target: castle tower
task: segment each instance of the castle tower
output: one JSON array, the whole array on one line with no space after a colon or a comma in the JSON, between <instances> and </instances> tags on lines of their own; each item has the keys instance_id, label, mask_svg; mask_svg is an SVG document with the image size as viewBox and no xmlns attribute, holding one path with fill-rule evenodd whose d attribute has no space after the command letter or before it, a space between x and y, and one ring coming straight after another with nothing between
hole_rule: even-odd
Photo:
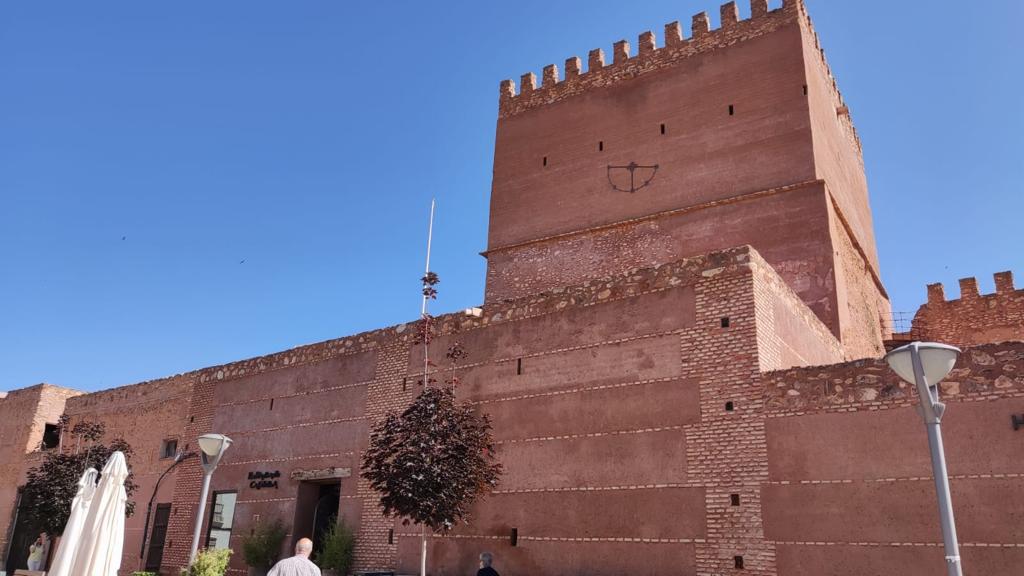
<instances>
[{"instance_id":1,"label":"castle tower","mask_svg":"<svg viewBox=\"0 0 1024 576\"><path fill-rule=\"evenodd\" d=\"M884 337L881 319L889 315L889 302L881 283L860 142L801 1L785 0L781 8L769 10L766 0L751 0L751 18L740 20L734 1L721 7L720 28L712 30L707 13L695 15L686 38L678 21L666 25L661 46L651 32L640 34L635 52L625 40L615 43L610 59L599 49L590 52L586 71L577 57L566 59L562 78L556 65L545 66L540 84L532 73L522 75L517 94L512 80L501 82L490 217L486 302L493 302L549 290L624 271L745 244L756 248L843 343L849 358L879 355Z\"/></svg>"}]
</instances>

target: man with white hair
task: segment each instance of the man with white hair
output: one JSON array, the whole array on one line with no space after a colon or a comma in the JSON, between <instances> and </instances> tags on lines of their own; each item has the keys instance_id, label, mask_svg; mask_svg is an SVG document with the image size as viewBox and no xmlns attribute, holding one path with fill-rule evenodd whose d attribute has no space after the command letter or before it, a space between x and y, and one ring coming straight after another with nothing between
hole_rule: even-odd
<instances>
[{"instance_id":1,"label":"man with white hair","mask_svg":"<svg viewBox=\"0 0 1024 576\"><path fill-rule=\"evenodd\" d=\"M477 573L477 576L499 576L498 572L492 567L493 555L489 552L484 552L479 555L480 567Z\"/></svg>"},{"instance_id":2,"label":"man with white hair","mask_svg":"<svg viewBox=\"0 0 1024 576\"><path fill-rule=\"evenodd\" d=\"M268 576L322 576L320 568L310 561L309 557L312 552L313 544L311 540L307 538L302 538L296 543L295 550L295 556L280 561L269 571Z\"/></svg>"}]
</instances>

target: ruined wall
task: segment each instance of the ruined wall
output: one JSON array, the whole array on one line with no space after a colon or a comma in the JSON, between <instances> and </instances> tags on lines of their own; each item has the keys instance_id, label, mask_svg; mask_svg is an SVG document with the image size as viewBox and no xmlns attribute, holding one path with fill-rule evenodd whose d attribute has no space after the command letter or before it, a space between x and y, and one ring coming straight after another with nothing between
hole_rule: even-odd
<instances>
[{"instance_id":1,"label":"ruined wall","mask_svg":"<svg viewBox=\"0 0 1024 576\"><path fill-rule=\"evenodd\" d=\"M56 424L63 411L67 399L82 393L80 392L46 384L39 384L34 386L5 393L0 397L0 567L6 560L6 554L12 533L19 488L24 482L27 470L38 463L42 454L40 450L46 423Z\"/></svg>"},{"instance_id":2,"label":"ruined wall","mask_svg":"<svg viewBox=\"0 0 1024 576\"><path fill-rule=\"evenodd\" d=\"M882 360L864 360L840 365L795 369L766 374L763 378L767 424L769 476L763 486L765 538L775 547L779 573L834 575L875 574L931 575L944 570L941 535L925 429L915 409L916 395L909 385L898 379ZM1024 557L1024 533L1020 520L1024 515L1024 469L1018 447L1022 431L1015 431L1011 416L1024 414L1024 342L1011 342L967 348L949 377L940 384L942 400L949 405L942 424L965 573L1015 575Z\"/></svg>"},{"instance_id":3,"label":"ruined wall","mask_svg":"<svg viewBox=\"0 0 1024 576\"><path fill-rule=\"evenodd\" d=\"M194 439L184 435L194 379L193 373L171 377L79 396L69 400L65 408L70 427L82 420L101 423L105 426L104 442L120 437L126 439L134 451L129 464L138 488L134 494L135 514L126 521L124 546L120 573L124 575L140 569L140 557L141 541L146 519L146 505L154 493L158 477L171 466L174 458L162 458L161 449L164 440L177 440L179 449L195 449ZM154 501L154 511L157 504L171 502L174 488L176 471L165 476ZM66 440L65 450L74 450L74 440Z\"/></svg>"},{"instance_id":4,"label":"ruined wall","mask_svg":"<svg viewBox=\"0 0 1024 576\"><path fill-rule=\"evenodd\" d=\"M1015 290L1012 273L1008 271L995 274L996 293L980 296L976 278L965 278L960 280L960 299L946 300L943 284L928 285L928 302L919 308L913 320L911 334L914 339L943 342L960 346L964 346L1013 340L1024 340L1024 290Z\"/></svg>"}]
</instances>

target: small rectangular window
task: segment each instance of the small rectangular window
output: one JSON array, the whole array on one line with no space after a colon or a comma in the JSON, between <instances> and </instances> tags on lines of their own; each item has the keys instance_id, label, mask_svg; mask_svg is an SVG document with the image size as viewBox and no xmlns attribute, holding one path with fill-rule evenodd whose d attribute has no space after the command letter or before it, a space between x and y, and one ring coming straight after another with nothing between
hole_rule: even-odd
<instances>
[{"instance_id":1,"label":"small rectangular window","mask_svg":"<svg viewBox=\"0 0 1024 576\"><path fill-rule=\"evenodd\" d=\"M744 569L744 561L742 556L734 556L734 565L736 569Z\"/></svg>"},{"instance_id":2,"label":"small rectangular window","mask_svg":"<svg viewBox=\"0 0 1024 576\"><path fill-rule=\"evenodd\" d=\"M667 134L666 133L666 124L662 123L660 126L660 133L663 135Z\"/></svg>"},{"instance_id":3,"label":"small rectangular window","mask_svg":"<svg viewBox=\"0 0 1024 576\"><path fill-rule=\"evenodd\" d=\"M516 374L521 376L522 372L522 358L518 358L517 361Z\"/></svg>"},{"instance_id":4,"label":"small rectangular window","mask_svg":"<svg viewBox=\"0 0 1024 576\"><path fill-rule=\"evenodd\" d=\"M603 151L604 149L603 141L599 141L598 149L599 151Z\"/></svg>"},{"instance_id":5,"label":"small rectangular window","mask_svg":"<svg viewBox=\"0 0 1024 576\"><path fill-rule=\"evenodd\" d=\"M274 407L274 398L270 399L269 408L270 411L273 411Z\"/></svg>"},{"instance_id":6,"label":"small rectangular window","mask_svg":"<svg viewBox=\"0 0 1024 576\"><path fill-rule=\"evenodd\" d=\"M722 328L726 328L730 327L730 321L729 317L722 317L720 321L720 323Z\"/></svg>"},{"instance_id":7,"label":"small rectangular window","mask_svg":"<svg viewBox=\"0 0 1024 576\"><path fill-rule=\"evenodd\" d=\"M175 458L177 451L177 439L166 439L161 442L160 457L162 459Z\"/></svg>"},{"instance_id":8,"label":"small rectangular window","mask_svg":"<svg viewBox=\"0 0 1024 576\"><path fill-rule=\"evenodd\" d=\"M734 105L730 104L728 108L729 115L732 116L734 115Z\"/></svg>"},{"instance_id":9,"label":"small rectangular window","mask_svg":"<svg viewBox=\"0 0 1024 576\"><path fill-rule=\"evenodd\" d=\"M808 95L808 87L805 83L805 85L803 85L803 95Z\"/></svg>"},{"instance_id":10,"label":"small rectangular window","mask_svg":"<svg viewBox=\"0 0 1024 576\"><path fill-rule=\"evenodd\" d=\"M740 504L740 495L738 494L731 494L730 498L731 500L731 505L734 506L739 506Z\"/></svg>"},{"instance_id":11,"label":"small rectangular window","mask_svg":"<svg viewBox=\"0 0 1024 576\"><path fill-rule=\"evenodd\" d=\"M60 439L60 425L47 423L44 427L43 437L41 447L44 450L50 450L58 447Z\"/></svg>"},{"instance_id":12,"label":"small rectangular window","mask_svg":"<svg viewBox=\"0 0 1024 576\"><path fill-rule=\"evenodd\" d=\"M512 547L516 547L518 542L518 529L516 528L512 528L511 531L510 539L511 545Z\"/></svg>"},{"instance_id":13,"label":"small rectangular window","mask_svg":"<svg viewBox=\"0 0 1024 576\"><path fill-rule=\"evenodd\" d=\"M730 412L735 410L734 409L734 403L735 402L729 401L725 403L725 410Z\"/></svg>"},{"instance_id":14,"label":"small rectangular window","mask_svg":"<svg viewBox=\"0 0 1024 576\"><path fill-rule=\"evenodd\" d=\"M542 163L545 168L548 164L548 160L547 156L544 156L542 160Z\"/></svg>"},{"instance_id":15,"label":"small rectangular window","mask_svg":"<svg viewBox=\"0 0 1024 576\"><path fill-rule=\"evenodd\" d=\"M388 530L388 544L394 544L394 529L393 528Z\"/></svg>"}]
</instances>

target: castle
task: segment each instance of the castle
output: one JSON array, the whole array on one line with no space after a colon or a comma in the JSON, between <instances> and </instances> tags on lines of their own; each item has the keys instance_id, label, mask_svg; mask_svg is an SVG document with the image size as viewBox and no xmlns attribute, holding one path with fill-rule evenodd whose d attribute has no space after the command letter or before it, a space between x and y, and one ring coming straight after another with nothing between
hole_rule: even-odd
<instances>
[{"instance_id":1,"label":"castle","mask_svg":"<svg viewBox=\"0 0 1024 576\"><path fill-rule=\"evenodd\" d=\"M651 31L613 46L610 61L602 50L555 65L500 84L484 303L481 315L451 314L438 319L437 358L457 338L470 353L457 393L491 416L505 473L497 490L476 508L473 523L430 539L430 571L437 576L470 573L481 550L492 551L502 574L935 575L944 563L924 430L915 411L916 395L879 360L886 348L913 339L942 341L965 348L956 368L941 386L951 480L966 573L1015 575L1024 561L1024 463L1018 446L1024 425L1024 296L1008 272L996 274L996 294L980 295L974 279L961 280L960 298L948 300L941 285L932 285L908 332L894 332L879 269L859 138L802 2L751 0L749 18L740 20L735 2L722 5L718 30L704 13L694 16L686 38L678 21L667 25L660 45ZM175 450L214 430L235 440L214 477L202 544L234 547L260 523L283 520L293 539L314 533L334 513L357 531L357 569L417 572L420 531L380 515L376 496L357 473L370 425L417 395L424 353L409 323L88 395L47 384L12 391L0 400L0 531L10 572L28 528L17 525L18 491L26 471L54 447L57 418L100 421L132 444L140 510L152 494L156 506L148 527L141 513L129 519L122 574L147 566L172 575L187 561L202 476L196 460L184 462L157 484ZM238 554L230 573L245 573Z\"/></svg>"}]
</instances>

